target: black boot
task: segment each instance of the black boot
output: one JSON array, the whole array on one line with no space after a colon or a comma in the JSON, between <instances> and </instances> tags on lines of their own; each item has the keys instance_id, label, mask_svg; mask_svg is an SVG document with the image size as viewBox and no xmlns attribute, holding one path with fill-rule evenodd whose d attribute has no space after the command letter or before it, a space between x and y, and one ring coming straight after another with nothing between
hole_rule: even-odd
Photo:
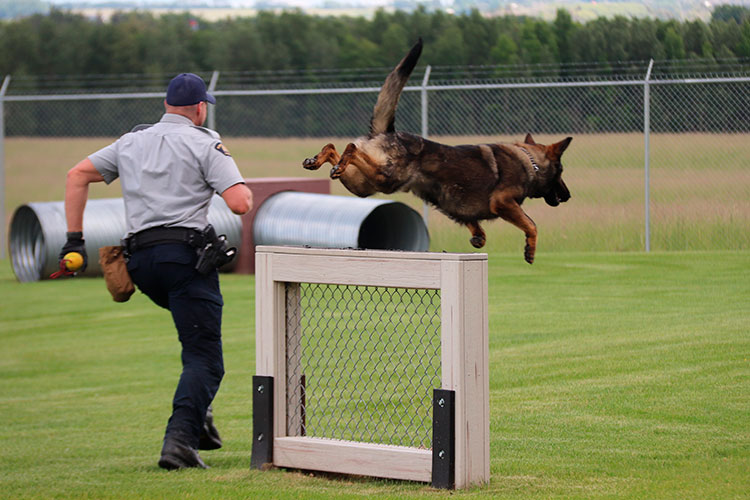
<instances>
[{"instance_id":1,"label":"black boot","mask_svg":"<svg viewBox=\"0 0 750 500\"><path fill-rule=\"evenodd\" d=\"M201 432L198 449L201 450L212 450L222 448L222 441L218 432L213 423L212 409L209 405L206 415L203 428Z\"/></svg>"},{"instance_id":2,"label":"black boot","mask_svg":"<svg viewBox=\"0 0 750 500\"><path fill-rule=\"evenodd\" d=\"M158 464L163 469L171 470L194 467L206 469L209 467L203 461L196 450L173 437L165 437L163 446Z\"/></svg>"}]
</instances>

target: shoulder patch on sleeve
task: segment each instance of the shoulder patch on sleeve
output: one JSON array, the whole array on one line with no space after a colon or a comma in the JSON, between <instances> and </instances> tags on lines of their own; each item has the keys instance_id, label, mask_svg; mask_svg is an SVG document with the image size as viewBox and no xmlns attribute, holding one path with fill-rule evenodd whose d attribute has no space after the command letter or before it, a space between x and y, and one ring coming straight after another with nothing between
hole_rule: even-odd
<instances>
[{"instance_id":1,"label":"shoulder patch on sleeve","mask_svg":"<svg viewBox=\"0 0 750 500\"><path fill-rule=\"evenodd\" d=\"M228 149L220 142L218 142L213 146L215 150L216 150L226 156L231 157L231 155Z\"/></svg>"}]
</instances>

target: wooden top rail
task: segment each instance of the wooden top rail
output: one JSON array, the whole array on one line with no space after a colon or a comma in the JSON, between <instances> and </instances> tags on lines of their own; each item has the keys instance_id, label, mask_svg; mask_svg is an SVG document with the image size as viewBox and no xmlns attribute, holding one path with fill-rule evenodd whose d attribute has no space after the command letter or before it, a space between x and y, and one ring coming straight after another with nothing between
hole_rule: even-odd
<instances>
[{"instance_id":1,"label":"wooden top rail","mask_svg":"<svg viewBox=\"0 0 750 500\"><path fill-rule=\"evenodd\" d=\"M445 269L455 263L473 261L487 261L487 254L479 253L446 253L370 250L354 250L267 246L258 246L255 255L273 255L273 260L263 259L256 259L256 265L267 265L271 267L264 270L273 281L282 282L311 283L431 289L441 289Z\"/></svg>"}]
</instances>

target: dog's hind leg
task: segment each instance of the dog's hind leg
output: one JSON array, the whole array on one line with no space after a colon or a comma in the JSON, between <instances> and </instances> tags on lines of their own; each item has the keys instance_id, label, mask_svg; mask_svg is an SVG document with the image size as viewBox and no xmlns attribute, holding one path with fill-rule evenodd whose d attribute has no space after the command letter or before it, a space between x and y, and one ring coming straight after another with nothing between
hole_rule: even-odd
<instances>
[{"instance_id":1,"label":"dog's hind leg","mask_svg":"<svg viewBox=\"0 0 750 500\"><path fill-rule=\"evenodd\" d=\"M370 161L369 156L361 154L354 144L350 143L340 156L334 152L337 159L336 163L330 162L334 165L331 171L330 175L332 179L340 179L341 183L351 192L360 197L366 197L374 194L377 190L372 181L367 175L372 169L368 162Z\"/></svg>"},{"instance_id":2,"label":"dog's hind leg","mask_svg":"<svg viewBox=\"0 0 750 500\"><path fill-rule=\"evenodd\" d=\"M512 190L495 190L490 197L490 211L494 214L509 222L525 232L526 239L526 243L524 251L524 258L531 265L534 260L537 242L537 230L536 225L532 219L525 213L517 201Z\"/></svg>"},{"instance_id":3,"label":"dog's hind leg","mask_svg":"<svg viewBox=\"0 0 750 500\"><path fill-rule=\"evenodd\" d=\"M326 161L332 165L338 164L340 160L340 156L333 144L330 143L322 148L321 152L313 157L305 159L303 162L303 168L310 170L318 170Z\"/></svg>"},{"instance_id":4,"label":"dog's hind leg","mask_svg":"<svg viewBox=\"0 0 750 500\"><path fill-rule=\"evenodd\" d=\"M330 172L330 178L335 179L341 177L346 170L349 164L353 162L358 152L357 146L353 143L349 143L337 162L332 164L334 165Z\"/></svg>"},{"instance_id":5,"label":"dog's hind leg","mask_svg":"<svg viewBox=\"0 0 750 500\"><path fill-rule=\"evenodd\" d=\"M470 243L476 248L481 248L485 245L486 239L485 233L478 222L470 222L466 224L468 228L472 234L472 238L470 239Z\"/></svg>"},{"instance_id":6,"label":"dog's hind leg","mask_svg":"<svg viewBox=\"0 0 750 500\"><path fill-rule=\"evenodd\" d=\"M362 175L375 185L382 185L387 179L382 173L382 166L368 154L364 152L353 143L349 143L341 155L339 162L331 169L330 175L332 179L338 178L345 174L347 168L352 167L360 171Z\"/></svg>"}]
</instances>

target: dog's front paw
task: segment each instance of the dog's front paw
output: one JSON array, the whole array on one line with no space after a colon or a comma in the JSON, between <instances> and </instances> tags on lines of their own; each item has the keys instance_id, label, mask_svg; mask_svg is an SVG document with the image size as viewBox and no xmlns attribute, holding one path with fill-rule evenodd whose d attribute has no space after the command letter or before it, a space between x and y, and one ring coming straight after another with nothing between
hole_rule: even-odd
<instances>
[{"instance_id":1,"label":"dog's front paw","mask_svg":"<svg viewBox=\"0 0 750 500\"><path fill-rule=\"evenodd\" d=\"M478 236L473 236L470 240L471 245L476 248L482 248L485 244L486 240L484 237Z\"/></svg>"},{"instance_id":2,"label":"dog's front paw","mask_svg":"<svg viewBox=\"0 0 750 500\"><path fill-rule=\"evenodd\" d=\"M304 160L302 164L303 168L310 170L314 170L318 169L321 165L317 165L317 161L316 157L311 157L313 158L308 158Z\"/></svg>"},{"instance_id":3,"label":"dog's front paw","mask_svg":"<svg viewBox=\"0 0 750 500\"><path fill-rule=\"evenodd\" d=\"M336 165L331 169L330 174L330 178L332 179L336 179L340 177L342 173L343 169L338 165Z\"/></svg>"},{"instance_id":4,"label":"dog's front paw","mask_svg":"<svg viewBox=\"0 0 750 500\"><path fill-rule=\"evenodd\" d=\"M535 249L531 247L528 243L525 247L524 251L524 255L525 261L529 263L529 264L533 264L534 260L535 253Z\"/></svg>"}]
</instances>

